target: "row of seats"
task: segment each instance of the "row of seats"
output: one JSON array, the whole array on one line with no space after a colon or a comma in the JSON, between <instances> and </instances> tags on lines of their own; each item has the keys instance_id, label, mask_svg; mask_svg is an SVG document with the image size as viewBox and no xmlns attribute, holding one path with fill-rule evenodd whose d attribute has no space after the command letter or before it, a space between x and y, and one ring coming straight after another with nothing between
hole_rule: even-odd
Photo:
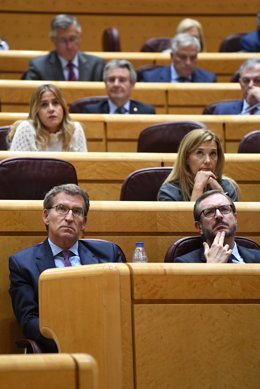
<instances>
[{"instance_id":1,"label":"row of seats","mask_svg":"<svg viewBox=\"0 0 260 389\"><path fill-rule=\"evenodd\" d=\"M190 131L197 128L206 128L207 126L201 122L191 121L178 121L174 122L168 122L155 124L142 130L139 135L137 145L137 152L168 153L177 153L179 145L183 137ZM240 141L238 147L238 153L260 153L260 130L256 130L248 132ZM11 126L0 126L0 150L9 150L9 145L7 139L7 137Z\"/></svg>"},{"instance_id":2,"label":"row of seats","mask_svg":"<svg viewBox=\"0 0 260 389\"><path fill-rule=\"evenodd\" d=\"M112 26L107 28L103 31L102 40L103 51L112 52L121 52L121 40L119 30L115 27ZM161 52L165 50L169 49L170 45L171 37L154 37L148 39L142 46L140 49L141 52ZM239 32L237 33L228 34L220 43L219 52L238 52L242 50L240 45L241 39L246 33Z\"/></svg>"}]
</instances>

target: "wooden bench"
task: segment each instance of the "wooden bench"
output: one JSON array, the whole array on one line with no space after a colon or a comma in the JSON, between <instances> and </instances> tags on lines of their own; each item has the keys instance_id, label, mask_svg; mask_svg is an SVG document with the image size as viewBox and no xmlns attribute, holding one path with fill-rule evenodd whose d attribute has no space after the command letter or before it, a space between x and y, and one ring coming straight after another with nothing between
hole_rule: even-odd
<instances>
[{"instance_id":1,"label":"wooden bench","mask_svg":"<svg viewBox=\"0 0 260 389\"><path fill-rule=\"evenodd\" d=\"M183 389L194 388L210 388L214 382L214 388L235 387L258 388L260 378L259 363L260 334L258 328L260 317L260 264L239 265L177 264L152 264L102 264L70 269L49 269L41 274L39 289L40 313L40 327L44 335L55 339L61 352L92 352L98 363L102 389L165 389L172 388Z\"/></svg>"},{"instance_id":2,"label":"wooden bench","mask_svg":"<svg viewBox=\"0 0 260 389\"><path fill-rule=\"evenodd\" d=\"M205 106L211 102L224 99L237 99L241 98L241 91L239 83L144 83L138 82L131 96L135 99L154 105L158 114L201 114ZM46 81L3 80L0 80L0 99L2 112L28 112L28 108L32 93L40 85L46 83ZM68 104L70 104L77 99L87 96L105 95L104 82L81 82L53 81L51 82L61 88Z\"/></svg>"},{"instance_id":3,"label":"wooden bench","mask_svg":"<svg viewBox=\"0 0 260 389\"><path fill-rule=\"evenodd\" d=\"M116 115L118 116L99 114L71 114L72 118L81 122L83 125L88 142L88 147L89 151L98 152L104 151L117 152L137 152L137 143L140 132L145 128L156 123L183 120L192 120L202 122L219 136L221 140L226 153L236 153L241 139L245 134L259 128L259 116L227 115ZM28 118L28 113L22 113L0 112L0 126L13 124L12 123L17 120Z\"/></svg>"},{"instance_id":4,"label":"wooden bench","mask_svg":"<svg viewBox=\"0 0 260 389\"><path fill-rule=\"evenodd\" d=\"M91 200L119 200L122 185L127 176L136 170L146 168L164 166L173 166L176 159L177 154L147 153L109 153L111 152L67 153L62 152L60 153L47 153L54 158L63 159L73 164L76 169L79 185L88 192ZM226 161L224 174L236 180L240 187L241 191L241 201L260 201L260 155L256 154L225 154ZM29 153L2 151L0 154L0 161L7 158L16 157L41 157L44 155L40 152L33 152Z\"/></svg>"},{"instance_id":5,"label":"wooden bench","mask_svg":"<svg viewBox=\"0 0 260 389\"><path fill-rule=\"evenodd\" d=\"M16 389L20 389L32 387L39 389L63 389L67 388L74 389L98 389L97 374L97 367L94 358L87 354L70 354L64 353L52 355L54 354L16 355L0 355L0 384L1 388Z\"/></svg>"},{"instance_id":6,"label":"wooden bench","mask_svg":"<svg viewBox=\"0 0 260 389\"><path fill-rule=\"evenodd\" d=\"M52 46L49 37L50 22L54 15L60 13L67 13L77 15L83 30L81 46L83 50L102 51L102 33L106 27L115 26L119 29L122 51L139 51L143 43L150 37L163 36L173 36L178 23L184 18L191 17L199 20L202 24L206 40L206 50L213 52L218 50L220 43L225 36L234 32L245 32L255 30L256 26L256 14L259 7L259 0L251 0L250 3L242 0L232 1L219 0L218 2L198 3L190 0L184 5L181 0L170 1L162 0L158 11L158 4L157 0L143 1L135 8L131 2L123 2L116 0L112 3L101 0L93 2L73 2L65 0L61 3L48 0L38 4L31 0L25 3L20 0L3 2L1 6L0 22L2 36L6 38L13 49L34 49L49 50Z\"/></svg>"},{"instance_id":7,"label":"wooden bench","mask_svg":"<svg viewBox=\"0 0 260 389\"><path fill-rule=\"evenodd\" d=\"M242 63L249 58L255 57L259 57L260 53L236 53L235 57L233 53L222 53L217 52L213 53L199 53L198 58L198 66L206 70L216 73L217 75L218 82L229 82L234 73L237 71ZM21 79L22 75L28 68L29 61L36 57L47 54L47 51L29 50L9 50L7 51L0 51L0 79ZM96 52L88 52L91 54L99 56L103 58L105 62L107 62L112 59L126 59L130 61L136 69L145 65L168 65L170 62L169 53L165 53L129 52Z\"/></svg>"}]
</instances>

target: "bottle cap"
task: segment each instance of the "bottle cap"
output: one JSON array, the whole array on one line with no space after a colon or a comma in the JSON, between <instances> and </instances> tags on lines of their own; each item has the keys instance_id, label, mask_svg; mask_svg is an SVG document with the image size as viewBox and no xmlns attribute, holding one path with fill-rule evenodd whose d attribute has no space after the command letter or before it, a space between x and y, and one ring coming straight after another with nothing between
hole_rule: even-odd
<instances>
[{"instance_id":1,"label":"bottle cap","mask_svg":"<svg viewBox=\"0 0 260 389\"><path fill-rule=\"evenodd\" d=\"M144 242L136 242L136 247L144 247Z\"/></svg>"}]
</instances>

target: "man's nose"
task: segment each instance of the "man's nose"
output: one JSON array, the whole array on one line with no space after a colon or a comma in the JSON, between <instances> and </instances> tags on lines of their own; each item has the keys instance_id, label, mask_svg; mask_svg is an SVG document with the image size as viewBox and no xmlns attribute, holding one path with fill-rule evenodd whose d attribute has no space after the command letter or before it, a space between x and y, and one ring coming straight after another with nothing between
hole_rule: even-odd
<instances>
[{"instance_id":1,"label":"man's nose","mask_svg":"<svg viewBox=\"0 0 260 389\"><path fill-rule=\"evenodd\" d=\"M65 219L68 220L73 220L74 219L72 210L70 209L66 215Z\"/></svg>"},{"instance_id":2,"label":"man's nose","mask_svg":"<svg viewBox=\"0 0 260 389\"><path fill-rule=\"evenodd\" d=\"M216 209L215 213L215 217L217 218L221 217L222 219L223 216L221 212L220 213L219 209Z\"/></svg>"}]
</instances>

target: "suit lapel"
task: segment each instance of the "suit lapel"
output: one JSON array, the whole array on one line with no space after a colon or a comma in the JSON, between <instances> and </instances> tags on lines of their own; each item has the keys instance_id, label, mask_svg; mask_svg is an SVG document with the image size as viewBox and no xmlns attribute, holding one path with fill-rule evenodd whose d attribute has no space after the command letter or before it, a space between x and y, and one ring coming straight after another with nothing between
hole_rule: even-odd
<instances>
[{"instance_id":1,"label":"suit lapel","mask_svg":"<svg viewBox=\"0 0 260 389\"><path fill-rule=\"evenodd\" d=\"M82 265L95 264L96 264L100 263L99 258L86 246L88 245L87 242L82 242L84 241L79 240L79 247L78 245L79 254Z\"/></svg>"},{"instance_id":2,"label":"suit lapel","mask_svg":"<svg viewBox=\"0 0 260 389\"><path fill-rule=\"evenodd\" d=\"M65 80L61 63L56 52L54 51L55 52L51 52L51 54L49 58L49 65L51 69L51 74L53 74L53 79L59 81L63 81Z\"/></svg>"},{"instance_id":3,"label":"suit lapel","mask_svg":"<svg viewBox=\"0 0 260 389\"><path fill-rule=\"evenodd\" d=\"M259 257L258 259L254 251L242 246L237 245L237 246L239 253L244 261L244 262L249 263L255 263L253 262L259 263ZM260 254L259 255L260 257Z\"/></svg>"},{"instance_id":4,"label":"suit lapel","mask_svg":"<svg viewBox=\"0 0 260 389\"><path fill-rule=\"evenodd\" d=\"M38 267L39 271L39 273L41 273L45 270L51 268L55 268L55 264L52 252L47 239L38 247L38 251L36 255L36 266Z\"/></svg>"}]
</instances>

